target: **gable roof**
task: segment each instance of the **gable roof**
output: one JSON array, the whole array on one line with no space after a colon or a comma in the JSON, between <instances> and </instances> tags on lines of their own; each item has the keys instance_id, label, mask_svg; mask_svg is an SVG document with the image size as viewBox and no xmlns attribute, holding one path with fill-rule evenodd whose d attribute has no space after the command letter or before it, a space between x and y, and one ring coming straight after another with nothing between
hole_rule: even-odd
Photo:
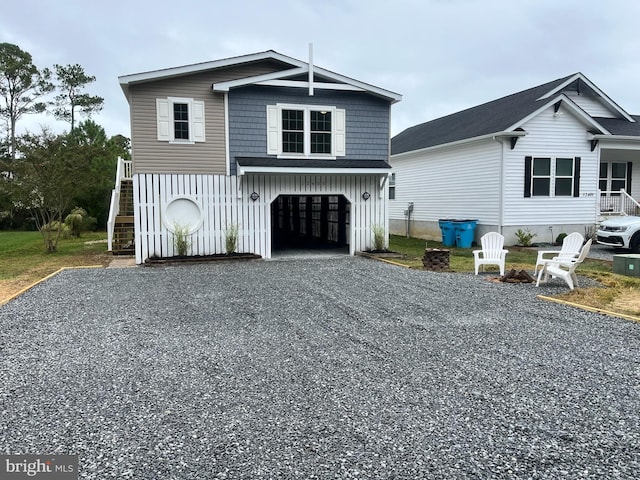
<instances>
[{"instance_id":1,"label":"gable roof","mask_svg":"<svg viewBox=\"0 0 640 480\"><path fill-rule=\"evenodd\" d=\"M631 135L640 135L640 123L635 121L640 118L629 115L584 76L580 72L513 94L440 118L411 127L391 139L391 154L393 155L495 134L503 134L507 132L515 132L525 120L540 110L561 100L571 108L596 130L603 133ZM582 89L588 89L594 95L600 98L602 103L623 118L592 118L563 93L566 90L580 89L582 84Z\"/></svg>"},{"instance_id":2,"label":"gable roof","mask_svg":"<svg viewBox=\"0 0 640 480\"><path fill-rule=\"evenodd\" d=\"M238 79L211 85L214 91L225 92L232 88L253 84L265 84L278 85L278 81L284 85L292 78L297 78L311 70L313 79L321 81L317 83L312 82L315 87L322 88L347 89L366 92L383 98L393 103L400 101L402 96L396 93L322 68L314 65L279 53L272 50L195 64L120 76L119 81L121 87L126 94L130 85L208 71L255 62L270 60L282 64L282 69L273 73ZM296 86L303 86L304 82L298 81Z\"/></svg>"}]
</instances>

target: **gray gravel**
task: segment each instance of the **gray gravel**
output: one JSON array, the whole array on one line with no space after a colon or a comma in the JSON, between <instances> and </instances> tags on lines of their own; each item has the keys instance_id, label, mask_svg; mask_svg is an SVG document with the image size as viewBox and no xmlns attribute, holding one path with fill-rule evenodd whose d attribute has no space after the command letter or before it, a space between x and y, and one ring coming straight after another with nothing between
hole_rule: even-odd
<instances>
[{"instance_id":1,"label":"gray gravel","mask_svg":"<svg viewBox=\"0 0 640 480\"><path fill-rule=\"evenodd\" d=\"M80 478L190 479L349 478L394 479L447 478L637 478L640 467L640 324L537 300L534 295L567 291L561 281L542 286L491 283L481 276L408 270L368 259L344 258L320 260L220 263L139 268L65 271L0 309L0 452L80 454Z\"/></svg>"},{"instance_id":2,"label":"gray gravel","mask_svg":"<svg viewBox=\"0 0 640 480\"><path fill-rule=\"evenodd\" d=\"M598 244L594 242L587 256L589 258L604 260L613 261L613 256L620 254L628 254L632 253L631 250L620 248L607 246Z\"/></svg>"}]
</instances>

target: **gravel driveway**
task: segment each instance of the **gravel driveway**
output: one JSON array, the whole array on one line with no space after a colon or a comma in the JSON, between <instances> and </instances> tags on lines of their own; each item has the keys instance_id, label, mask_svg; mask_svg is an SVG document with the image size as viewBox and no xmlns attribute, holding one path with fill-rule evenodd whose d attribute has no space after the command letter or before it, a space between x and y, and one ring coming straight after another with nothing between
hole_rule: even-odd
<instances>
[{"instance_id":1,"label":"gravel driveway","mask_svg":"<svg viewBox=\"0 0 640 480\"><path fill-rule=\"evenodd\" d=\"M534 295L567 291L561 282L543 286L490 283L484 276L413 271L362 258L346 257L320 260L220 263L120 269L64 271L0 309L0 449L3 453L80 454L80 479L170 479L367 478L376 479L467 478L637 478L640 471L640 325L539 300Z\"/></svg>"}]
</instances>

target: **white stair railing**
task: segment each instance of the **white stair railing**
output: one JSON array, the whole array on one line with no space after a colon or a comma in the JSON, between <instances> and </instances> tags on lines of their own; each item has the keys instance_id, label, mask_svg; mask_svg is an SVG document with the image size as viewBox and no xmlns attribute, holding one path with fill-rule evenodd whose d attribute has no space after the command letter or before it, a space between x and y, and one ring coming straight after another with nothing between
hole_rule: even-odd
<instances>
[{"instance_id":1,"label":"white stair railing","mask_svg":"<svg viewBox=\"0 0 640 480\"><path fill-rule=\"evenodd\" d=\"M119 213L120 199L120 195L122 180L132 179L132 162L129 160L125 160L118 156L115 183L115 187L112 191L109 214L107 225L108 245L108 251L112 251L113 243L113 237L115 225L115 220Z\"/></svg>"},{"instance_id":2,"label":"white stair railing","mask_svg":"<svg viewBox=\"0 0 640 480\"><path fill-rule=\"evenodd\" d=\"M615 191L599 191L600 202L599 205L600 210L599 213L601 216L612 215L636 215L640 214L640 203L639 203L623 189Z\"/></svg>"}]
</instances>

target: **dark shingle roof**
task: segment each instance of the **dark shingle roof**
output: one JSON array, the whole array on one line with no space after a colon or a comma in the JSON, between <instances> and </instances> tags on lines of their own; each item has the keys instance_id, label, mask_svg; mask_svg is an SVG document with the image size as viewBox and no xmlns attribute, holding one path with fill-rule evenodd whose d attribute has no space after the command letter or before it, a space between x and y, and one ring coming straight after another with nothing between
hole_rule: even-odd
<instances>
[{"instance_id":1,"label":"dark shingle roof","mask_svg":"<svg viewBox=\"0 0 640 480\"><path fill-rule=\"evenodd\" d=\"M390 169L391 167L385 160L349 159L292 159L269 157L235 157L235 159L240 166L269 167L317 168L362 168L369 169L373 168Z\"/></svg>"},{"instance_id":2,"label":"dark shingle roof","mask_svg":"<svg viewBox=\"0 0 640 480\"><path fill-rule=\"evenodd\" d=\"M537 100L542 96L560 85L574 75L572 75L474 107L409 128L392 138L391 143L391 155L425 148L504 131L515 123L532 113L550 99Z\"/></svg>"},{"instance_id":3,"label":"dark shingle roof","mask_svg":"<svg viewBox=\"0 0 640 480\"><path fill-rule=\"evenodd\" d=\"M594 117L594 120L604 127L606 129L613 135L632 136L640 136L640 116L636 115L632 115L630 116L636 120L635 124L624 119L610 118Z\"/></svg>"}]
</instances>

